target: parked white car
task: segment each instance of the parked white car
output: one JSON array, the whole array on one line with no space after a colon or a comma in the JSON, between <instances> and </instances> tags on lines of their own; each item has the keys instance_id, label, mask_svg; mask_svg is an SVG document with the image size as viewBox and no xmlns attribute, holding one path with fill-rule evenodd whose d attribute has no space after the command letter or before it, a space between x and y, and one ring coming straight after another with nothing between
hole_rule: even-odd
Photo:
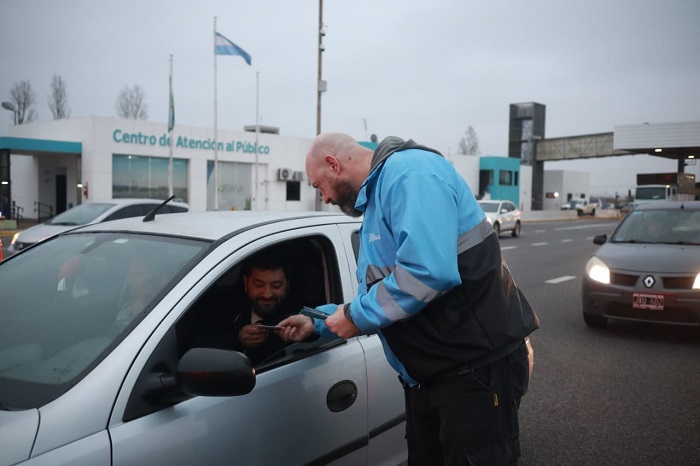
<instances>
[{"instance_id":1,"label":"parked white car","mask_svg":"<svg viewBox=\"0 0 700 466\"><path fill-rule=\"evenodd\" d=\"M578 215L578 216L587 215L595 215L596 208L599 208L599 204L595 202L584 199L573 199L562 205L561 210L576 210Z\"/></svg>"},{"instance_id":2,"label":"parked white car","mask_svg":"<svg viewBox=\"0 0 700 466\"><path fill-rule=\"evenodd\" d=\"M486 215L489 222L493 227L497 234L506 231L510 231L513 237L519 237L521 230L521 214L519 210L512 201L505 200L479 200L479 204Z\"/></svg>"},{"instance_id":3,"label":"parked white car","mask_svg":"<svg viewBox=\"0 0 700 466\"><path fill-rule=\"evenodd\" d=\"M79 226L124 218L137 217L142 217L165 201L154 199L120 198L101 201L83 203L57 215L45 222L31 227L15 234L8 249L8 254L13 254L40 241L59 233ZM169 202L159 210L159 214L182 212L186 212L190 209L186 203L178 202Z\"/></svg>"},{"instance_id":4,"label":"parked white car","mask_svg":"<svg viewBox=\"0 0 700 466\"><path fill-rule=\"evenodd\" d=\"M228 349L231 339L220 338L243 310L236 298L242 291L242 265L252 255L272 248L288 260L291 302L312 307L350 301L357 291L356 269L358 220L340 214L291 212L222 211L216 212L158 215L150 222L137 217L84 226L54 236L3 260L0 270L0 466L17 465L295 465L316 464L389 466L406 463L404 391L385 357L380 339L376 334L343 340L339 338L293 343L255 365L245 354ZM150 264L156 278L138 278L150 291L135 310L131 299L129 318L121 319L125 294L135 259Z\"/></svg>"}]
</instances>

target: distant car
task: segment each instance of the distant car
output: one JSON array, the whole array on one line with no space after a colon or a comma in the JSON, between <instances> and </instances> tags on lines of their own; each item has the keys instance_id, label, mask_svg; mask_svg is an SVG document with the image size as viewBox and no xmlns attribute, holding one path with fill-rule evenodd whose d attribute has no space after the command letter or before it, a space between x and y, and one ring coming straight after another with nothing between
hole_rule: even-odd
<instances>
[{"instance_id":1,"label":"distant car","mask_svg":"<svg viewBox=\"0 0 700 466\"><path fill-rule=\"evenodd\" d=\"M512 237L518 237L521 232L521 214L519 210L513 202L506 200L480 200L478 202L485 214L489 222L493 227L497 234L506 231L511 231Z\"/></svg>"},{"instance_id":2,"label":"distant car","mask_svg":"<svg viewBox=\"0 0 700 466\"><path fill-rule=\"evenodd\" d=\"M583 318L586 324L596 327L605 326L608 319L618 319L700 326L700 201L683 202L658 202L638 205L625 216L609 238L605 235L596 236L593 243L602 245L587 262L582 284L582 300Z\"/></svg>"},{"instance_id":3,"label":"distant car","mask_svg":"<svg viewBox=\"0 0 700 466\"><path fill-rule=\"evenodd\" d=\"M234 351L226 330L240 315L251 315L241 307L243 265L252 255L271 248L289 264L290 302L315 307L325 304L349 302L355 295L359 221L344 215L315 212L224 211L157 215L153 221L132 218L84 226L54 236L3 260L0 270L0 465L286 465L319 464L381 466L406 464L404 390L387 361L377 333L346 339L324 337L288 345L264 360L253 362L246 354ZM129 299L134 260L139 264L140 303ZM151 270L156 278L143 278L143 273Z\"/></svg>"},{"instance_id":4,"label":"distant car","mask_svg":"<svg viewBox=\"0 0 700 466\"><path fill-rule=\"evenodd\" d=\"M152 199L120 198L102 201L86 202L57 215L46 222L34 226L15 234L8 249L8 253L11 255L42 240L64 231L83 225L104 222L123 218L142 217L157 206L163 203L164 200ZM190 209L187 204L180 202L169 202L159 212L160 214L167 213L186 212Z\"/></svg>"},{"instance_id":5,"label":"distant car","mask_svg":"<svg viewBox=\"0 0 700 466\"><path fill-rule=\"evenodd\" d=\"M595 212L599 205L597 202L592 202L585 199L571 199L566 203L561 206L561 210L576 210L579 216L586 215L595 215Z\"/></svg>"}]
</instances>

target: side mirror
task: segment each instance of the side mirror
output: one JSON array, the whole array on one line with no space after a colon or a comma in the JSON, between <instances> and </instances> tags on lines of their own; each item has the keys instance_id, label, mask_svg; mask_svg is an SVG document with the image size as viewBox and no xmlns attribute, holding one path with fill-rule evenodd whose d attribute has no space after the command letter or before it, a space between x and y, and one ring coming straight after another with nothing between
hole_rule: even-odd
<instances>
[{"instance_id":1,"label":"side mirror","mask_svg":"<svg viewBox=\"0 0 700 466\"><path fill-rule=\"evenodd\" d=\"M593 240L594 244L599 245L606 243L607 239L607 235L605 234L601 235L599 235L595 236Z\"/></svg>"},{"instance_id":2,"label":"side mirror","mask_svg":"<svg viewBox=\"0 0 700 466\"><path fill-rule=\"evenodd\" d=\"M248 394L256 385L256 374L251 362L246 356L239 352L209 348L192 348L183 356L178 364L176 372L176 384L185 393L192 396L234 396Z\"/></svg>"}]
</instances>

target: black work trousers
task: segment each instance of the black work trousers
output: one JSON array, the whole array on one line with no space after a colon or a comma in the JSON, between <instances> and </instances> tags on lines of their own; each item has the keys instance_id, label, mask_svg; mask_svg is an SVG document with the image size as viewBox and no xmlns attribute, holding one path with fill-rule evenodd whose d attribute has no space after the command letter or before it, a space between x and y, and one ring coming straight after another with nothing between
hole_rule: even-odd
<instances>
[{"instance_id":1,"label":"black work trousers","mask_svg":"<svg viewBox=\"0 0 700 466\"><path fill-rule=\"evenodd\" d=\"M404 383L407 421L406 434L410 466L464 466L486 466L517 465L520 455L518 413L520 398L526 393L529 380L527 348L524 344L511 354L492 363L474 370L466 369L459 374L445 377L428 384L410 387Z\"/></svg>"}]
</instances>

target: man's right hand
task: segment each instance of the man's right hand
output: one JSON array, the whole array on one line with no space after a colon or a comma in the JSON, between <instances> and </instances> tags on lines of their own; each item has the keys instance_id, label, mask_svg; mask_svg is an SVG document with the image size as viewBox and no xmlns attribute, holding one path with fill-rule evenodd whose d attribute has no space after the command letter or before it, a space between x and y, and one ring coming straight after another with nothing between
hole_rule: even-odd
<instances>
[{"instance_id":1,"label":"man's right hand","mask_svg":"<svg viewBox=\"0 0 700 466\"><path fill-rule=\"evenodd\" d=\"M291 342L299 342L305 340L315 333L313 318L298 314L289 317L276 324L283 328L277 331L279 335L284 341Z\"/></svg>"},{"instance_id":2,"label":"man's right hand","mask_svg":"<svg viewBox=\"0 0 700 466\"><path fill-rule=\"evenodd\" d=\"M268 330L258 327L254 324L250 324L243 326L239 332L239 340L244 348L257 348L264 344L268 335Z\"/></svg>"}]
</instances>

